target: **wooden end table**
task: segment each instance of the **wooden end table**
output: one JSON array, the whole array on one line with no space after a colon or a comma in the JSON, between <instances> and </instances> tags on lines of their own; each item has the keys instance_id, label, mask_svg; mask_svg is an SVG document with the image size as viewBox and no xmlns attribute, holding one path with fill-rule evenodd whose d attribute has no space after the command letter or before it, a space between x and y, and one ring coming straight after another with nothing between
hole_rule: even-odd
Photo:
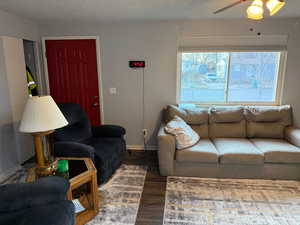
<instances>
[{"instance_id":1,"label":"wooden end table","mask_svg":"<svg viewBox=\"0 0 300 225\"><path fill-rule=\"evenodd\" d=\"M77 225L84 225L98 214L99 207L98 203L99 203L98 191L97 178L97 171L91 159L87 158L75 158L66 157L62 158L56 158L59 160L68 160L69 164L69 177L70 187L67 194L67 199L71 200L75 199L74 195L79 194L76 191L86 185L85 189L88 189L84 193L80 193L79 202L84 206L86 210L76 214L75 220ZM27 182L31 182L37 180L38 178L35 172L35 167L29 169L26 180Z\"/></svg>"}]
</instances>

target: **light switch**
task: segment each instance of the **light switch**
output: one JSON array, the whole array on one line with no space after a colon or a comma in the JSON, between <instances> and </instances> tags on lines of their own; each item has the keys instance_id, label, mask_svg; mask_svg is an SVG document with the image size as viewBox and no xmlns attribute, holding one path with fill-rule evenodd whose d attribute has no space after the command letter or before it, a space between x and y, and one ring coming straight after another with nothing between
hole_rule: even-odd
<instances>
[{"instance_id":1,"label":"light switch","mask_svg":"<svg viewBox=\"0 0 300 225\"><path fill-rule=\"evenodd\" d=\"M117 89L115 88L110 88L109 91L111 95L116 95L117 91Z\"/></svg>"}]
</instances>

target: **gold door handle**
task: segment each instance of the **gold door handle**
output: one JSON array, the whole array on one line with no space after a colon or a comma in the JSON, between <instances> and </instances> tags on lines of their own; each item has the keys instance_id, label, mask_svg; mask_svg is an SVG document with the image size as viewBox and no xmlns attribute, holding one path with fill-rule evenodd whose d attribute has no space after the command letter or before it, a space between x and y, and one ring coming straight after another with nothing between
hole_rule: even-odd
<instances>
[{"instance_id":1,"label":"gold door handle","mask_svg":"<svg viewBox=\"0 0 300 225\"><path fill-rule=\"evenodd\" d=\"M93 103L94 108L95 107L99 106L99 104L97 103Z\"/></svg>"}]
</instances>

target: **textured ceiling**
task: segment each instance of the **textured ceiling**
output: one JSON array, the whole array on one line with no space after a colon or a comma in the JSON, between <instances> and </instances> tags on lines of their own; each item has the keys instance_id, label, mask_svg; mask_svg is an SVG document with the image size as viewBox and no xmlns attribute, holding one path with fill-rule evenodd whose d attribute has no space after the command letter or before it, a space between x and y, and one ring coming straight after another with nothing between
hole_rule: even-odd
<instances>
[{"instance_id":1,"label":"textured ceiling","mask_svg":"<svg viewBox=\"0 0 300 225\"><path fill-rule=\"evenodd\" d=\"M219 18L244 18L246 8L251 2L251 0L215 16L212 12L229 4L237 0L0 0L0 9L15 13L39 21L91 21L98 22L132 20L161 20L184 19ZM286 0L287 4L281 11L271 18L294 17L300 17L300 0Z\"/></svg>"}]
</instances>

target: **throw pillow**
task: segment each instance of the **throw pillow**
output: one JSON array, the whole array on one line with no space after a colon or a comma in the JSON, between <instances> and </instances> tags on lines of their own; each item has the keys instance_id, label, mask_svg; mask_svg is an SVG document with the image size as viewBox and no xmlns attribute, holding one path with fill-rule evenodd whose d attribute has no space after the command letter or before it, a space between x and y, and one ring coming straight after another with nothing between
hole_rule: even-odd
<instances>
[{"instance_id":1,"label":"throw pillow","mask_svg":"<svg viewBox=\"0 0 300 225\"><path fill-rule=\"evenodd\" d=\"M194 145L200 140L200 136L181 118L177 116L176 116L169 122L168 122L164 129L165 129L165 132L175 136L176 142L176 147L178 150L183 149L185 149Z\"/></svg>"}]
</instances>

